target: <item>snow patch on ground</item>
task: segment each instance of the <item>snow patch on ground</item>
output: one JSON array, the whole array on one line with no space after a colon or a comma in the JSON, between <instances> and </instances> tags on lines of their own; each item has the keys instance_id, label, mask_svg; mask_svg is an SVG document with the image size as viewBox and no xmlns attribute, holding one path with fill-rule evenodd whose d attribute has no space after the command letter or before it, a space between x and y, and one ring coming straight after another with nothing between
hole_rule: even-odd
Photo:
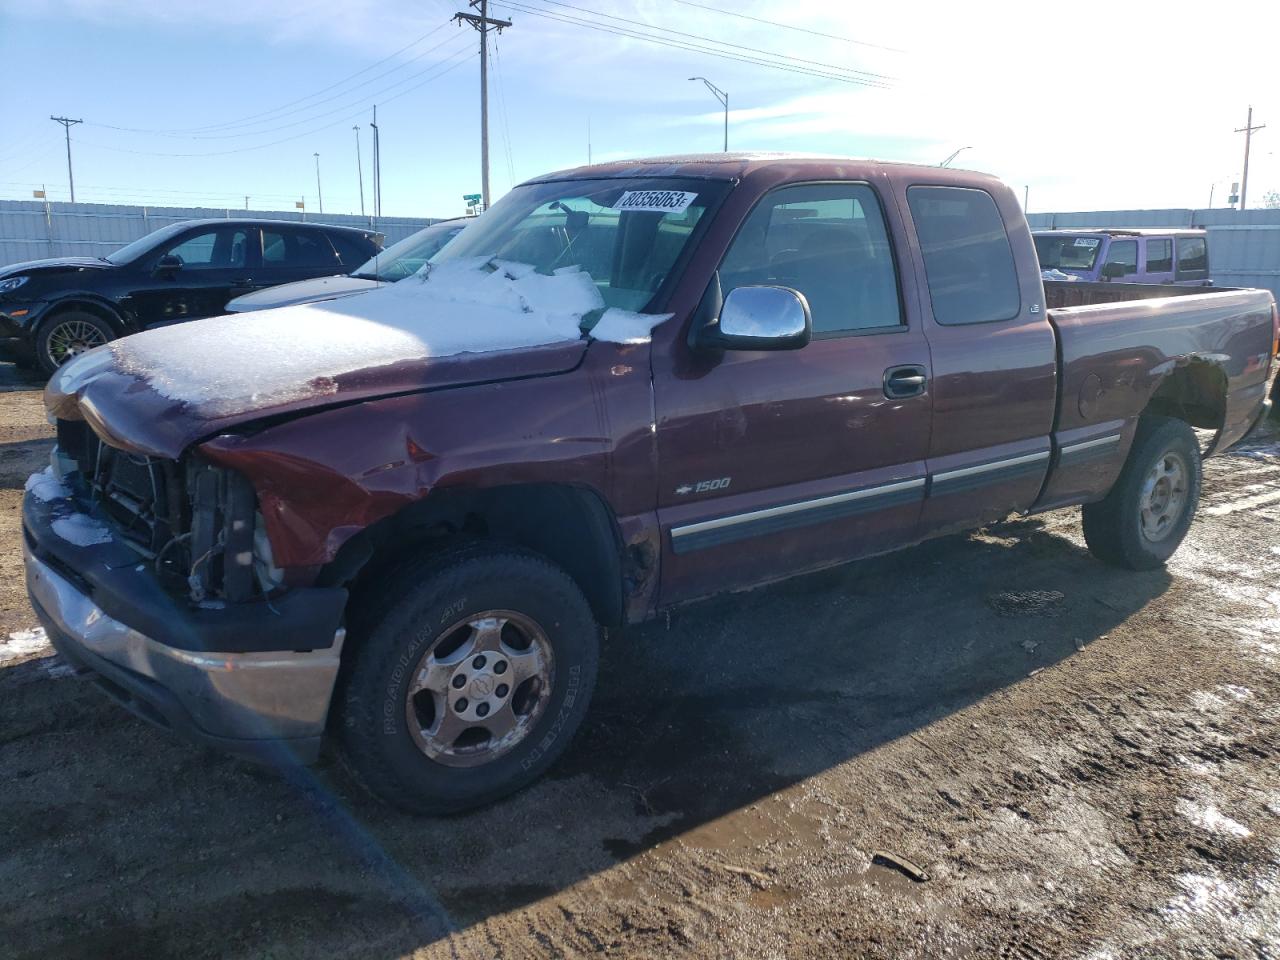
<instances>
[{"instance_id":1,"label":"snow patch on ground","mask_svg":"<svg viewBox=\"0 0 1280 960\"><path fill-rule=\"evenodd\" d=\"M74 513L67 516L55 518L51 525L54 533L63 539L77 546L83 547L110 542L113 537L106 526L86 514Z\"/></svg>"},{"instance_id":2,"label":"snow patch on ground","mask_svg":"<svg viewBox=\"0 0 1280 960\"><path fill-rule=\"evenodd\" d=\"M25 483L25 490L40 501L45 502L69 498L71 494L70 490L58 479L52 475L52 467L47 467L42 471L31 474Z\"/></svg>"},{"instance_id":3,"label":"snow patch on ground","mask_svg":"<svg viewBox=\"0 0 1280 960\"><path fill-rule=\"evenodd\" d=\"M36 627L32 629L19 631L8 634L7 640L0 641L0 662L5 662L43 651L51 646L43 627Z\"/></svg>"},{"instance_id":4,"label":"snow patch on ground","mask_svg":"<svg viewBox=\"0 0 1280 960\"><path fill-rule=\"evenodd\" d=\"M1177 803L1178 812L1194 824L1208 832L1243 838L1251 836L1252 832L1248 827L1223 814L1213 804L1199 804L1187 799L1179 799Z\"/></svg>"},{"instance_id":5,"label":"snow patch on ground","mask_svg":"<svg viewBox=\"0 0 1280 960\"><path fill-rule=\"evenodd\" d=\"M120 369L146 380L160 395L192 405L205 417L228 415L250 407L269 406L334 393L337 377L364 369L455 354L508 351L582 339L581 320L593 311L604 311L593 337L621 343L645 342L653 326L665 317L605 309L605 301L590 275L575 265L542 275L532 265L479 257L428 264L417 275L352 298L199 320L149 331L110 344Z\"/></svg>"}]
</instances>

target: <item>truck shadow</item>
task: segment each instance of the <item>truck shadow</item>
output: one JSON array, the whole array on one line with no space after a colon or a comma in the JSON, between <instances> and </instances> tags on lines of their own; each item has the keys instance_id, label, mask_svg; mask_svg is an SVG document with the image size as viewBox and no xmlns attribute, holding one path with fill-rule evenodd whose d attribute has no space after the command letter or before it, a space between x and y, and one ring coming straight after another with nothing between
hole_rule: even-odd
<instances>
[{"instance_id":1,"label":"truck shadow","mask_svg":"<svg viewBox=\"0 0 1280 960\"><path fill-rule=\"evenodd\" d=\"M101 815L87 815L81 799L67 798L64 810L31 809L32 827L56 822L60 844L78 843L128 884L128 862L146 863L129 901L153 898L145 922L108 897L77 903L64 885L33 891L52 913L22 920L29 952L69 957L99 955L113 943L165 954L209 939L243 954L311 955L322 941L335 947L363 929L367 956L396 956L551 894L904 736L1072 656L1169 588L1167 572L1122 573L1103 567L1073 542L1034 519L1007 523L747 593L708 601L609 641L593 707L570 752L543 782L474 814L433 821L407 816L367 800L336 762L283 776L170 741L87 692L73 694L96 732L115 727L88 752L63 708L55 731L32 730L21 766L67 765L66 751L80 751ZM58 922L59 909L88 917L91 939ZM15 849L17 863L41 858L39 845ZM163 899L178 886L189 891L183 904ZM0 770L13 767L13 752L5 745ZM7 820L21 822L21 799ZM111 752L127 736L132 748Z\"/></svg>"}]
</instances>

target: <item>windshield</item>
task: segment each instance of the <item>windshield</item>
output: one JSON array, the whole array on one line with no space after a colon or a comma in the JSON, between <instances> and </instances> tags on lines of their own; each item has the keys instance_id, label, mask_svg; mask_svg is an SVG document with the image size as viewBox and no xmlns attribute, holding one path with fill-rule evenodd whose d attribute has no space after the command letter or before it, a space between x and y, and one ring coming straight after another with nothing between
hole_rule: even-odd
<instances>
[{"instance_id":1,"label":"windshield","mask_svg":"<svg viewBox=\"0 0 1280 960\"><path fill-rule=\"evenodd\" d=\"M1049 234L1036 234L1034 241L1041 269L1091 270L1095 264L1101 245L1102 238L1097 236Z\"/></svg>"},{"instance_id":2,"label":"windshield","mask_svg":"<svg viewBox=\"0 0 1280 960\"><path fill-rule=\"evenodd\" d=\"M114 264L121 265L128 263L149 252L158 244L164 240L176 235L192 225L192 221L187 221L160 228L134 241L107 255L104 259Z\"/></svg>"},{"instance_id":3,"label":"windshield","mask_svg":"<svg viewBox=\"0 0 1280 960\"><path fill-rule=\"evenodd\" d=\"M486 257L533 265L538 273L551 274L575 266L588 274L607 307L642 312L674 275L681 255L699 225L709 220L707 214L729 189L728 183L669 178L626 179L573 180L524 185L513 190L432 259L433 263L459 258Z\"/></svg>"},{"instance_id":4,"label":"windshield","mask_svg":"<svg viewBox=\"0 0 1280 960\"><path fill-rule=\"evenodd\" d=\"M351 274L355 278L395 282L414 274L466 226L466 222L449 222L431 225L401 240L372 257Z\"/></svg>"}]
</instances>

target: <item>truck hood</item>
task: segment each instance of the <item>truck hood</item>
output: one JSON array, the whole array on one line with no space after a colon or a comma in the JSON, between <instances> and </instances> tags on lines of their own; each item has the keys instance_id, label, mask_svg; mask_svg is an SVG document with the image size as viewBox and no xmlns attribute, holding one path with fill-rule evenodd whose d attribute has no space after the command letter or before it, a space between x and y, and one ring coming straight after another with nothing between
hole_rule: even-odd
<instances>
[{"instance_id":1,"label":"truck hood","mask_svg":"<svg viewBox=\"0 0 1280 960\"><path fill-rule=\"evenodd\" d=\"M576 368L587 348L587 340L577 340L519 350L406 359L356 370L326 380L322 389L304 389L312 379L305 370L296 369L302 389L290 399L239 397L209 408L163 395L155 385L120 362L109 345L92 350L64 366L45 388L45 406L60 419L82 419L109 444L144 455L176 459L193 443L260 419L301 415L320 408L396 394L555 374ZM210 369L210 384L216 384L220 371Z\"/></svg>"},{"instance_id":2,"label":"truck hood","mask_svg":"<svg viewBox=\"0 0 1280 960\"><path fill-rule=\"evenodd\" d=\"M274 308L340 298L370 291L381 285L375 280L345 275L340 275L290 283L253 292L233 299L227 305L228 312L235 313Z\"/></svg>"},{"instance_id":3,"label":"truck hood","mask_svg":"<svg viewBox=\"0 0 1280 960\"><path fill-rule=\"evenodd\" d=\"M50 380L44 399L49 412L62 419L82 418L109 444L149 455L175 459L193 442L248 422L400 393L554 374L574 369L589 347L582 328L589 327L593 338L623 343L647 343L652 327L668 317L606 308L602 295L589 275L575 266L542 275L528 265L472 257L433 265L429 271L356 297L205 319L152 330L106 344L71 361Z\"/></svg>"},{"instance_id":4,"label":"truck hood","mask_svg":"<svg viewBox=\"0 0 1280 960\"><path fill-rule=\"evenodd\" d=\"M62 257L29 261L0 267L0 279L12 276L36 273L68 272L86 269L112 269L117 265L101 259L81 257Z\"/></svg>"}]
</instances>

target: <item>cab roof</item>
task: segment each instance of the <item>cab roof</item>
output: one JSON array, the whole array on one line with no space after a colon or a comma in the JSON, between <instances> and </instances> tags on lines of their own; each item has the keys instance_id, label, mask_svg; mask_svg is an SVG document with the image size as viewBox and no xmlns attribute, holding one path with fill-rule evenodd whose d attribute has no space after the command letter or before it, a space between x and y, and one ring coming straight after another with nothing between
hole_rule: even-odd
<instances>
[{"instance_id":1,"label":"cab roof","mask_svg":"<svg viewBox=\"0 0 1280 960\"><path fill-rule=\"evenodd\" d=\"M760 169L780 165L802 165L813 168L814 175L839 178L842 171L852 165L861 167L882 166L908 172L917 171L922 176L935 178L944 170L949 174L961 173L980 179L989 175L948 167L829 155L782 152L729 152L717 153L683 154L622 160L565 169L532 178L526 183L539 183L577 179L594 179L636 177L679 177L727 181L739 180Z\"/></svg>"}]
</instances>

